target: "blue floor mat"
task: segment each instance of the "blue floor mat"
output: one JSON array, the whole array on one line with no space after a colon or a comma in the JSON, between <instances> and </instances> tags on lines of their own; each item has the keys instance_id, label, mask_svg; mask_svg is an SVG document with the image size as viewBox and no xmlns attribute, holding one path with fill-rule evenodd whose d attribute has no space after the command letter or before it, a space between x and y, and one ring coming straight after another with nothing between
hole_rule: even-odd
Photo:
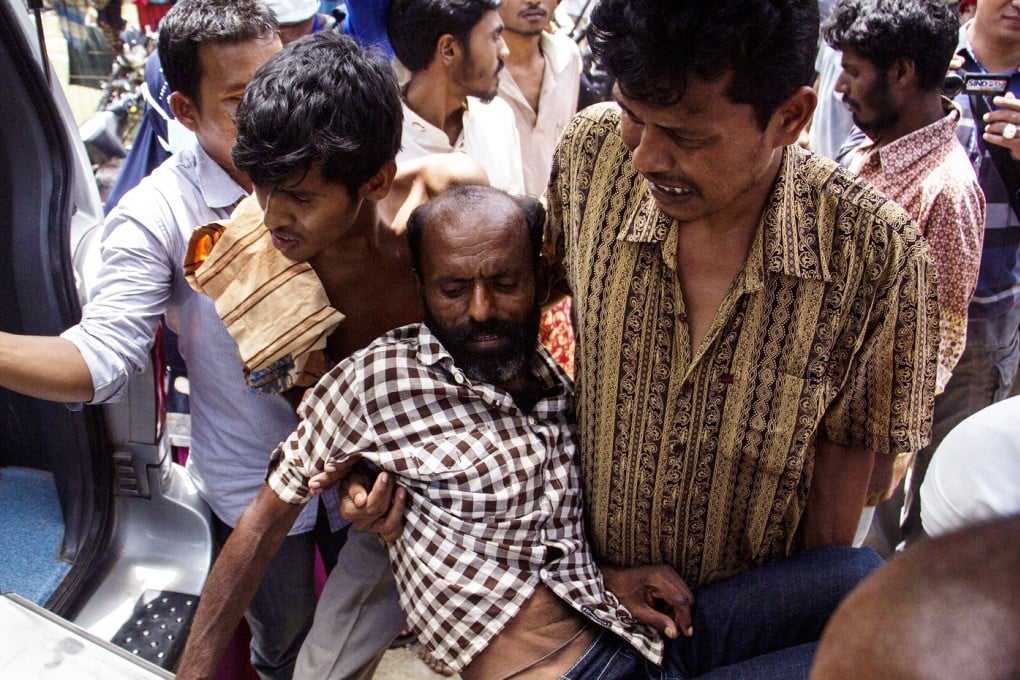
<instances>
[{"instance_id":1,"label":"blue floor mat","mask_svg":"<svg viewBox=\"0 0 1020 680\"><path fill-rule=\"evenodd\" d=\"M40 605L45 603L70 569L70 564L60 561L58 557L64 534L64 525L55 484L51 473L31 469L5 467L0 469L0 592L14 592Z\"/></svg>"}]
</instances>

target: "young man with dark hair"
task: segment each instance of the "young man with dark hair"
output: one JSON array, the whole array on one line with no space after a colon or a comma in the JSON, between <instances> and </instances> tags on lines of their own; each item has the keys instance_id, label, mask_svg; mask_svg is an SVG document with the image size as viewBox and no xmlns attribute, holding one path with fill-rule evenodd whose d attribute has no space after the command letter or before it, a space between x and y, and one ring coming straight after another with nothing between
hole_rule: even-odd
<instances>
[{"instance_id":1,"label":"young man with dark hair","mask_svg":"<svg viewBox=\"0 0 1020 680\"><path fill-rule=\"evenodd\" d=\"M918 453L907 488L902 532L907 542L923 537L918 492L933 452L951 429L973 413L1008 396L1016 378L1020 352L1020 164L1020 28L1020 10L1008 0L978 0L974 17L960 28L957 55L963 60L962 73L1005 74L1007 90L1004 94L961 93L954 101L964 111L959 131L986 199L985 229L977 287L968 309L966 344L945 391L938 397L932 432L932 444Z\"/></svg>"},{"instance_id":2,"label":"young man with dark hair","mask_svg":"<svg viewBox=\"0 0 1020 680\"><path fill-rule=\"evenodd\" d=\"M638 625L612 592L607 592L586 544L571 420L570 382L537 342L540 256L544 211L535 199L515 199L487 186L453 188L415 210L408 223L409 244L426 321L394 330L338 365L319 382L301 410L303 420L293 435L276 449L266 484L216 564L201 603L178 678L205 677L216 665L229 629L286 529L313 494L311 480L326 465L362 455L403 480L410 498L404 532L390 551L405 613L424 645L466 680L498 678L593 678L596 665L615 649L615 677L658 677L660 670L698 674L733 660L732 672L789 672L787 651L742 663L760 651L753 643L728 656L726 615L742 616L746 609L767 607L792 641L809 642L819 635L826 615L781 616L770 579L734 579L704 594L695 613L688 608L690 593L670 567L640 568L657 585L648 592L668 603L673 613L656 621L671 639L695 625L702 636L663 641L651 627ZM832 549L804 556L794 570L825 614L880 561L874 553ZM846 558L847 569L829 570L823 563ZM694 642L711 640L715 649Z\"/></svg>"},{"instance_id":3,"label":"young man with dark hair","mask_svg":"<svg viewBox=\"0 0 1020 680\"><path fill-rule=\"evenodd\" d=\"M233 341L218 317L211 301L191 290L180 271L188 239L196 226L227 217L252 188L247 175L234 166L230 157L235 131L233 116L239 99L256 70L281 48L275 16L262 4L251 0L181 0L161 22L159 47L171 93L170 104L176 119L195 134L198 142L178 152L125 196L106 219L101 245L103 261L80 322L57 338L0 335L0 384L8 388L57 401L101 403L122 397L130 376L145 365L160 316L177 335L189 370L192 423L188 473L213 512L214 534L223 541L261 484L266 460L266 449L292 429L296 421L290 405L281 397L264 398L247 393ZM246 615L252 630L252 663L263 678L290 678L298 649L311 623L314 606L314 507L297 520Z\"/></svg>"},{"instance_id":4,"label":"young man with dark hair","mask_svg":"<svg viewBox=\"0 0 1020 680\"><path fill-rule=\"evenodd\" d=\"M344 359L390 329L421 320L422 312L403 231L408 213L422 201L453 183L486 181L482 168L461 153L426 157L398 165L393 160L400 146L402 110L394 71L380 53L361 49L351 37L321 32L290 44L260 69L245 92L235 114L238 132L232 160L251 177L255 195L240 204L230 219L198 229L193 236L184 271L194 287L214 298L217 310L237 344L250 390L266 393L296 392L298 399L336 360ZM378 646L395 637L403 625L385 552L374 535L351 531L322 595L316 621L297 660L296 677L359 677L370 668ZM335 493L322 496L337 530L339 517Z\"/></svg>"},{"instance_id":5,"label":"young man with dark hair","mask_svg":"<svg viewBox=\"0 0 1020 680\"><path fill-rule=\"evenodd\" d=\"M483 166L492 186L517 194L525 193L519 138L513 113L505 102L496 98L506 47L502 38L503 24L498 11L500 0L393 0L388 10L387 29L396 57L411 73L403 89L404 114L403 147L397 161L413 159L429 154L463 151Z\"/></svg>"},{"instance_id":6,"label":"young man with dark hair","mask_svg":"<svg viewBox=\"0 0 1020 680\"><path fill-rule=\"evenodd\" d=\"M577 109L581 67L581 56L576 43L568 35L547 30L557 4L556 0L504 0L499 9L504 25L503 37L508 49L504 67L499 74L499 96L509 104L514 113L520 140L526 194L540 197L548 182L553 153L560 134Z\"/></svg>"},{"instance_id":7,"label":"young man with dark hair","mask_svg":"<svg viewBox=\"0 0 1020 680\"><path fill-rule=\"evenodd\" d=\"M840 0L822 29L828 44L842 52L842 71L835 85L857 125L868 137L851 155L847 167L905 208L916 220L931 249L939 280L940 343L936 393L942 393L965 346L967 309L977 283L984 227L985 201L970 162L956 135L961 112L942 96L942 85L956 46L959 27L954 10L941 0L904 0L880 3ZM869 507L894 490L911 461L902 460L883 494L869 499Z\"/></svg>"}]
</instances>

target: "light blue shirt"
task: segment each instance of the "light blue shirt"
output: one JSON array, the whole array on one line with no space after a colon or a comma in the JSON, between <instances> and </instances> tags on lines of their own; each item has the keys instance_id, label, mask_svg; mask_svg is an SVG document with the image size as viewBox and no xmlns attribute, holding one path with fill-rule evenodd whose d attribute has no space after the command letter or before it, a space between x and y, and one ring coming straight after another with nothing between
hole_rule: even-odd
<instances>
[{"instance_id":1,"label":"light blue shirt","mask_svg":"<svg viewBox=\"0 0 1020 680\"><path fill-rule=\"evenodd\" d=\"M228 218L237 203L247 194L196 142L169 159L123 198L105 221L100 247L102 261L80 323L62 334L79 349L93 376L94 404L123 398L129 376L145 366L160 316L165 314L167 324L179 337L179 349L187 365L190 385L191 449L186 468L204 499L222 521L233 527L264 482L270 454L296 427L296 414L283 397L250 394L246 387L236 346L217 314L211 299L192 290L183 276L182 266L189 237L196 227ZM309 532L314 526L316 507L314 503L302 513L291 533Z\"/></svg>"}]
</instances>

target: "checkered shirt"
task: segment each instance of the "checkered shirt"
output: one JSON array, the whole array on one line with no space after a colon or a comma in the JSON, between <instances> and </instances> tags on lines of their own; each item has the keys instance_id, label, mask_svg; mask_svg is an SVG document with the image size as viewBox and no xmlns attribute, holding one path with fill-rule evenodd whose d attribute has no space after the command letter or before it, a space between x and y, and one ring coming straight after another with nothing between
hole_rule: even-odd
<instances>
[{"instance_id":1,"label":"checkered shirt","mask_svg":"<svg viewBox=\"0 0 1020 680\"><path fill-rule=\"evenodd\" d=\"M299 428L274 452L267 481L280 498L291 504L309 501L308 480L330 460L341 461L358 455L398 475L409 496L401 539L389 548L403 611L423 644L457 672L463 668L506 626L541 583L590 620L618 634L654 663L662 662L663 644L655 630L638 624L605 585L585 541L579 473L575 459L572 390L566 377L540 345L532 368L543 386L543 396L528 414L519 409L509 394L488 384L474 383L455 367L451 356L423 324L395 329L338 365L320 381L303 407Z\"/></svg>"}]
</instances>

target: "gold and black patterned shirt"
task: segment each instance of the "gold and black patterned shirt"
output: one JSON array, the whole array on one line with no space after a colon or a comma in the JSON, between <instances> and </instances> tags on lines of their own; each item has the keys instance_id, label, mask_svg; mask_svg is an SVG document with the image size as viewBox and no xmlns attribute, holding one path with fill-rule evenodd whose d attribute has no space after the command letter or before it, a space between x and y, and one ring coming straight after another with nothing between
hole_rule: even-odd
<instances>
[{"instance_id":1,"label":"gold and black patterned shirt","mask_svg":"<svg viewBox=\"0 0 1020 680\"><path fill-rule=\"evenodd\" d=\"M610 104L590 108L574 119L561 138L546 199L549 208L545 252L555 282L574 296L577 338L576 370L579 450L588 529L597 559L616 565L672 564L692 587L723 578L791 553L808 496L816 437L886 455L917 451L929 440L938 349L938 304L932 258L912 219L902 209L831 162L794 148L787 149L747 260L723 302L701 347L692 352L675 264L678 223L659 211L619 134L619 108Z\"/></svg>"}]
</instances>

